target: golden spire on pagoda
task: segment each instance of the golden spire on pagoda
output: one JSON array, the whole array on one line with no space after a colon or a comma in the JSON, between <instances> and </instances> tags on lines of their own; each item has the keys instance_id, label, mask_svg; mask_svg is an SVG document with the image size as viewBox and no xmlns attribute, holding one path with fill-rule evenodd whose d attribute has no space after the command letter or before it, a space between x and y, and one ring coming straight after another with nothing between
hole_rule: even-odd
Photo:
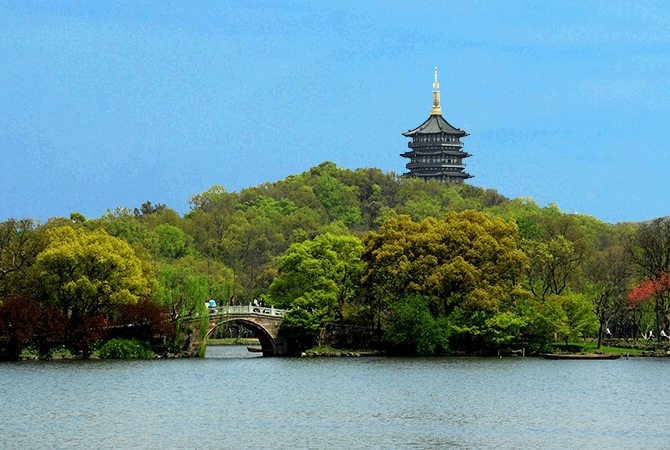
<instances>
[{"instance_id":1,"label":"golden spire on pagoda","mask_svg":"<svg viewBox=\"0 0 670 450\"><path fill-rule=\"evenodd\" d=\"M433 106L431 111L431 115L441 115L440 98L440 92L439 90L435 90L434 92L433 90ZM437 81L437 67L435 67L435 81L433 85L434 90L435 89L439 89L439 84Z\"/></svg>"}]
</instances>

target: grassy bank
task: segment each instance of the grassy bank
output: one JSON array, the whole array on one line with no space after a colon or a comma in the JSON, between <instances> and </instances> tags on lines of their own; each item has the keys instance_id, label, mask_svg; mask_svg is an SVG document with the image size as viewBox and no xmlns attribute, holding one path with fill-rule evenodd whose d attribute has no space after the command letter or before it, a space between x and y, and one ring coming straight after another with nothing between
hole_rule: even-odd
<instances>
[{"instance_id":1,"label":"grassy bank","mask_svg":"<svg viewBox=\"0 0 670 450\"><path fill-rule=\"evenodd\" d=\"M377 355L382 353L373 350L367 349L342 349L329 346L321 346L308 349L303 352L305 356L372 356Z\"/></svg>"},{"instance_id":2,"label":"grassy bank","mask_svg":"<svg viewBox=\"0 0 670 450\"><path fill-rule=\"evenodd\" d=\"M588 341L586 342L580 341L569 342L567 346L563 343L554 343L553 345L557 353L593 353L598 352L620 354L626 354L635 355L644 353L646 350L639 349L625 348L602 345L600 349L597 349L597 342L593 341Z\"/></svg>"}]
</instances>

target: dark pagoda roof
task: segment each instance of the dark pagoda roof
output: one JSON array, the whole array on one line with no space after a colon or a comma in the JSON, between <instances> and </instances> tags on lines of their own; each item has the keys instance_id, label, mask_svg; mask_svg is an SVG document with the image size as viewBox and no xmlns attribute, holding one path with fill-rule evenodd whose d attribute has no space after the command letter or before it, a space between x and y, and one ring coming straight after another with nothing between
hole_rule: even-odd
<instances>
[{"instance_id":1,"label":"dark pagoda roof","mask_svg":"<svg viewBox=\"0 0 670 450\"><path fill-rule=\"evenodd\" d=\"M404 133L402 133L404 136L411 137L418 134L446 133L461 136L468 136L469 134L450 125L441 115L433 114L421 125L414 129Z\"/></svg>"}]
</instances>

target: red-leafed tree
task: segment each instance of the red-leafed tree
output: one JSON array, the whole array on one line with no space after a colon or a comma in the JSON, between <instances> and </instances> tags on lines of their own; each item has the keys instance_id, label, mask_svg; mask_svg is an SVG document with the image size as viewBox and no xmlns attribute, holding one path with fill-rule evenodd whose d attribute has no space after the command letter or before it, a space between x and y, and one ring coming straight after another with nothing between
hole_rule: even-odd
<instances>
[{"instance_id":1,"label":"red-leafed tree","mask_svg":"<svg viewBox=\"0 0 670 450\"><path fill-rule=\"evenodd\" d=\"M626 247L629 257L636 267L639 275L645 278L636 285L630 295L629 300L634 302L631 306L643 307L645 300L651 301L651 305L646 306L652 307L655 320L656 335L660 338L660 331L668 322L667 310L669 305L668 273L670 272L670 216L656 219L649 222L645 222L638 227L633 237Z\"/></svg>"},{"instance_id":2,"label":"red-leafed tree","mask_svg":"<svg viewBox=\"0 0 670 450\"><path fill-rule=\"evenodd\" d=\"M164 342L174 337L175 333L175 322L171 320L168 307L158 305L149 299L143 298L134 304L131 303L120 306L116 320L117 326L115 330L115 336L126 339L139 339L147 342L158 341Z\"/></svg>"},{"instance_id":3,"label":"red-leafed tree","mask_svg":"<svg viewBox=\"0 0 670 450\"><path fill-rule=\"evenodd\" d=\"M58 308L52 307L43 307L39 316L39 320L36 324L32 344L37 350L41 358L47 358L53 350L65 344L65 340L69 325L69 319L67 315Z\"/></svg>"},{"instance_id":4,"label":"red-leafed tree","mask_svg":"<svg viewBox=\"0 0 670 450\"><path fill-rule=\"evenodd\" d=\"M666 272L662 272L655 278L648 277L635 285L628 295L628 299L631 306L639 306L650 301L654 296L667 294L670 284L670 279Z\"/></svg>"},{"instance_id":5,"label":"red-leafed tree","mask_svg":"<svg viewBox=\"0 0 670 450\"><path fill-rule=\"evenodd\" d=\"M668 315L665 307L670 303L670 278L667 272L663 271L659 271L655 277L648 276L643 280L635 284L628 294L628 304L632 311L643 311L647 309L652 309L655 316L656 335L660 340L660 330L666 327L668 320Z\"/></svg>"},{"instance_id":6,"label":"red-leafed tree","mask_svg":"<svg viewBox=\"0 0 670 450\"><path fill-rule=\"evenodd\" d=\"M70 316L65 335L65 346L74 354L80 353L84 358L88 358L91 354L93 350L92 348L94 343L105 338L109 329L109 321L106 316L102 315L83 314L79 316Z\"/></svg>"},{"instance_id":7,"label":"red-leafed tree","mask_svg":"<svg viewBox=\"0 0 670 450\"><path fill-rule=\"evenodd\" d=\"M0 307L0 360L15 360L19 358L20 354L24 347L28 346L33 335L35 322L39 320L40 311L38 303L28 297L13 296L2 300Z\"/></svg>"}]
</instances>

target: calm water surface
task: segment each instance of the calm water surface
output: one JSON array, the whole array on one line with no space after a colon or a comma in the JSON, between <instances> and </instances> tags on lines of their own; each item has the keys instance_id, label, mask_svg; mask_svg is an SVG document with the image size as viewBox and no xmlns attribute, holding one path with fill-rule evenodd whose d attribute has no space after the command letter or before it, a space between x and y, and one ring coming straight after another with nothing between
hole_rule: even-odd
<instances>
[{"instance_id":1,"label":"calm water surface","mask_svg":"<svg viewBox=\"0 0 670 450\"><path fill-rule=\"evenodd\" d=\"M608 361L553 361L531 358L489 359L455 358L436 359L364 358L263 358L247 352L245 347L209 347L206 359L131 361L32 361L0 364L0 449L353 449L661 449L670 448L670 404L667 391L670 359L636 358Z\"/></svg>"}]
</instances>

